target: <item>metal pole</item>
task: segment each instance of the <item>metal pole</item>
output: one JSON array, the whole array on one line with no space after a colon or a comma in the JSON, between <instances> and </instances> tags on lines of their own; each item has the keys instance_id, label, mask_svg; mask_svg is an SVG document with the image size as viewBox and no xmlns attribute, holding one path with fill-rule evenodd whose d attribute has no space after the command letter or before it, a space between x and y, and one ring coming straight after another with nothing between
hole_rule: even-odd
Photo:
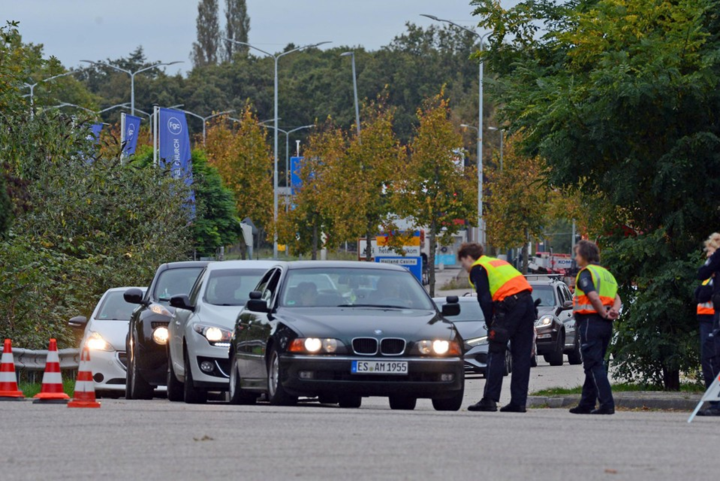
<instances>
[{"instance_id":1,"label":"metal pole","mask_svg":"<svg viewBox=\"0 0 720 481\"><path fill-rule=\"evenodd\" d=\"M478 174L478 237L481 244L485 244L485 233L483 215L483 207L482 203L483 195L483 159L482 146L483 142L482 138L483 128L483 85L484 63L481 59L479 66L479 114L477 152ZM480 46L481 54L483 49L483 43L481 38Z\"/></svg>"},{"instance_id":2,"label":"metal pole","mask_svg":"<svg viewBox=\"0 0 720 481\"><path fill-rule=\"evenodd\" d=\"M576 223L574 218L572 221L572 231L571 250L571 254L572 256L572 251L576 241L575 242L576 236Z\"/></svg>"},{"instance_id":3,"label":"metal pole","mask_svg":"<svg viewBox=\"0 0 720 481\"><path fill-rule=\"evenodd\" d=\"M206 121L207 120L203 119L203 146L207 145L206 144Z\"/></svg>"},{"instance_id":4,"label":"metal pole","mask_svg":"<svg viewBox=\"0 0 720 481\"><path fill-rule=\"evenodd\" d=\"M352 60L352 65L353 83L354 93L355 107L357 130L358 138L360 138L361 127L360 123L359 104L357 84L356 70L355 61L354 51L351 58Z\"/></svg>"},{"instance_id":5,"label":"metal pole","mask_svg":"<svg viewBox=\"0 0 720 481\"><path fill-rule=\"evenodd\" d=\"M286 136L286 170L285 174L286 180L286 188L289 188L290 185L289 180L290 180L289 173L289 132L285 132ZM287 211L287 203L286 205L286 213Z\"/></svg>"},{"instance_id":6,"label":"metal pole","mask_svg":"<svg viewBox=\"0 0 720 481\"><path fill-rule=\"evenodd\" d=\"M158 107L154 105L153 116L153 160L156 167L158 166L157 150L158 138L157 130L158 122Z\"/></svg>"},{"instance_id":7,"label":"metal pole","mask_svg":"<svg viewBox=\"0 0 720 481\"><path fill-rule=\"evenodd\" d=\"M134 79L135 73L130 73L131 79L131 115L135 116L135 104L134 83Z\"/></svg>"},{"instance_id":8,"label":"metal pole","mask_svg":"<svg viewBox=\"0 0 720 481\"><path fill-rule=\"evenodd\" d=\"M126 121L125 117L126 113L121 113L121 146L122 148L120 156L121 164L123 163L123 158L125 149L124 142L126 141L125 136L125 125ZM126 103L125 106L127 105Z\"/></svg>"},{"instance_id":9,"label":"metal pole","mask_svg":"<svg viewBox=\"0 0 720 481\"><path fill-rule=\"evenodd\" d=\"M504 134L504 130L503 128L500 132L501 136L500 141L500 170L502 173L503 169L503 154Z\"/></svg>"},{"instance_id":10,"label":"metal pole","mask_svg":"<svg viewBox=\"0 0 720 481\"><path fill-rule=\"evenodd\" d=\"M34 119L34 87L38 84L32 84L34 85L29 85L30 89L30 98L31 116L31 120Z\"/></svg>"},{"instance_id":11,"label":"metal pole","mask_svg":"<svg viewBox=\"0 0 720 481\"><path fill-rule=\"evenodd\" d=\"M278 167L277 169L278 161L278 85L278 64L279 56L275 56L274 59L275 64L274 79L274 164L273 169L274 173L273 182L274 222L273 231L274 229L273 240L273 258L277 260L278 254L278 236L277 231L278 209Z\"/></svg>"}]
</instances>

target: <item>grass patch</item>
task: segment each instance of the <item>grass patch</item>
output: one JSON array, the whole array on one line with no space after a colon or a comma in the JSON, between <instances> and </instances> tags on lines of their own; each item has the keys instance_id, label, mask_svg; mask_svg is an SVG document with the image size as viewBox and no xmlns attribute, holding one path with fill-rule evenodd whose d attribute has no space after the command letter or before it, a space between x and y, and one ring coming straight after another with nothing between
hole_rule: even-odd
<instances>
[{"instance_id":1,"label":"grass patch","mask_svg":"<svg viewBox=\"0 0 720 481\"><path fill-rule=\"evenodd\" d=\"M41 391L42 384L40 383L20 382L18 385L19 389L22 391L26 398L32 398ZM75 384L75 380L69 379L63 379L63 389L65 393L72 397L74 390Z\"/></svg>"},{"instance_id":2,"label":"grass patch","mask_svg":"<svg viewBox=\"0 0 720 481\"><path fill-rule=\"evenodd\" d=\"M622 383L612 385L612 392L634 392L647 391L660 392L664 391L663 387L652 385L639 384L631 383ZM551 388L542 390L532 393L533 396L551 396L574 395L580 395L583 387L579 386L574 388ZM705 391L703 387L693 383L682 383L680 387L680 392L697 393L702 393Z\"/></svg>"}]
</instances>

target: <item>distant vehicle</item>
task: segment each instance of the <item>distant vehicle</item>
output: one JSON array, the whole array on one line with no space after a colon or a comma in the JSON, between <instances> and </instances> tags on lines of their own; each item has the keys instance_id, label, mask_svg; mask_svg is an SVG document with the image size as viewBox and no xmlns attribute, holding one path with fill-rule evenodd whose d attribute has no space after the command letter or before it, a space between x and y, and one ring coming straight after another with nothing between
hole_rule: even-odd
<instances>
[{"instance_id":1,"label":"distant vehicle","mask_svg":"<svg viewBox=\"0 0 720 481\"><path fill-rule=\"evenodd\" d=\"M532 298L540 301L538 308L539 314L536 322L538 354L542 355L546 362L553 366L561 366L564 361L564 355L567 355L569 363L575 365L582 363L579 334L577 330L572 308L572 295L566 284L556 276L538 275L527 275L528 280L533 289Z\"/></svg>"},{"instance_id":2,"label":"distant vehicle","mask_svg":"<svg viewBox=\"0 0 720 481\"><path fill-rule=\"evenodd\" d=\"M91 367L95 389L99 396L112 397L119 397L125 391L127 362L125 347L125 342L128 332L128 324L133 311L138 306L126 302L123 297L124 292L130 288L145 293L146 287L121 287L107 290L100 299L89 319L83 316L78 316L70 319L69 324L73 329L84 331L80 349L88 348L91 352Z\"/></svg>"},{"instance_id":3,"label":"distant vehicle","mask_svg":"<svg viewBox=\"0 0 720 481\"><path fill-rule=\"evenodd\" d=\"M454 325L444 318L458 313L458 303L451 302L444 306L441 313L411 273L402 267L388 264L353 262L314 262L280 263L265 274L238 317L230 352L230 401L236 404L252 404L263 393L272 405L293 405L299 397L317 398L324 403L337 403L344 408L359 408L365 396L388 396L391 409L414 409L418 398L430 398L436 410L459 410L463 401L464 375L462 356L462 339ZM318 286L326 284L328 276L337 287L335 291L320 292Z\"/></svg>"},{"instance_id":4,"label":"distant vehicle","mask_svg":"<svg viewBox=\"0 0 720 481\"><path fill-rule=\"evenodd\" d=\"M168 326L174 315L174 308L168 304L173 296L189 293L199 274L208 265L207 261L190 261L163 264L157 270L151 285L145 293L137 289L129 289L124 294L125 301L139 306L131 315L126 345L128 361L126 399L151 399L155 388L165 385L167 378L167 354Z\"/></svg>"},{"instance_id":5,"label":"distant vehicle","mask_svg":"<svg viewBox=\"0 0 720 481\"><path fill-rule=\"evenodd\" d=\"M528 267L531 272L540 274L544 273L557 274L567 274L573 269L573 260L571 254L565 254L545 252L538 252L529 258L529 263Z\"/></svg>"},{"instance_id":6,"label":"distant vehicle","mask_svg":"<svg viewBox=\"0 0 720 481\"><path fill-rule=\"evenodd\" d=\"M274 261L226 261L211 263L203 270L189 294L172 297L169 304L175 308L175 319L169 326L167 389L168 399L172 401L184 401L188 403L203 403L207 401L208 390L223 391L228 390L229 368L228 350L237 317L249 296L267 270L278 263Z\"/></svg>"}]
</instances>

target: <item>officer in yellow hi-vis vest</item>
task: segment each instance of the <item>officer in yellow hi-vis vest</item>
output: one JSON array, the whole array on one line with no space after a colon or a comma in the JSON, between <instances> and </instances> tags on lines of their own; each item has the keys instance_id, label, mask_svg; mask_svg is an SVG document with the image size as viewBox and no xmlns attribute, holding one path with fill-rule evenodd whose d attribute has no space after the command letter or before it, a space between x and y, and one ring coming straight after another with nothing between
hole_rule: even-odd
<instances>
[{"instance_id":1,"label":"officer in yellow hi-vis vest","mask_svg":"<svg viewBox=\"0 0 720 481\"><path fill-rule=\"evenodd\" d=\"M575 247L575 260L580 269L576 281L573 306L577 329L580 335L585 380L579 405L569 411L574 414L614 414L615 406L605 364L605 357L612 335L612 321L618 317L621 306L621 300L617 293L618 285L613 275L606 269L598 265L600 261L599 250L596 244L582 239ZM600 403L596 410L596 402Z\"/></svg>"},{"instance_id":2,"label":"officer in yellow hi-vis vest","mask_svg":"<svg viewBox=\"0 0 720 481\"><path fill-rule=\"evenodd\" d=\"M459 260L470 276L470 282L476 290L479 302L489 329L488 336L489 348L486 371L486 380L483 397L478 403L468 407L469 411L497 411L505 368L505 354L509 345L512 356L511 402L499 410L503 412L525 412L530 374L530 368L536 310L531 296L532 288L522 274L505 261L485 256L483 246L476 243L467 243L462 245L458 253Z\"/></svg>"}]
</instances>

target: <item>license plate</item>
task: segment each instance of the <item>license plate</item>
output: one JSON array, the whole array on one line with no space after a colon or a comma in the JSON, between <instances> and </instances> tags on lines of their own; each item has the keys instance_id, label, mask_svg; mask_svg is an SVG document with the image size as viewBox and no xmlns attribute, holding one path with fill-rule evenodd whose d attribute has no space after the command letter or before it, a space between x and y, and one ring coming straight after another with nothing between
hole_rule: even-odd
<instances>
[{"instance_id":1,"label":"license plate","mask_svg":"<svg viewBox=\"0 0 720 481\"><path fill-rule=\"evenodd\" d=\"M408 362L388 361L352 361L351 373L356 374L387 374L404 375L408 374Z\"/></svg>"}]
</instances>

